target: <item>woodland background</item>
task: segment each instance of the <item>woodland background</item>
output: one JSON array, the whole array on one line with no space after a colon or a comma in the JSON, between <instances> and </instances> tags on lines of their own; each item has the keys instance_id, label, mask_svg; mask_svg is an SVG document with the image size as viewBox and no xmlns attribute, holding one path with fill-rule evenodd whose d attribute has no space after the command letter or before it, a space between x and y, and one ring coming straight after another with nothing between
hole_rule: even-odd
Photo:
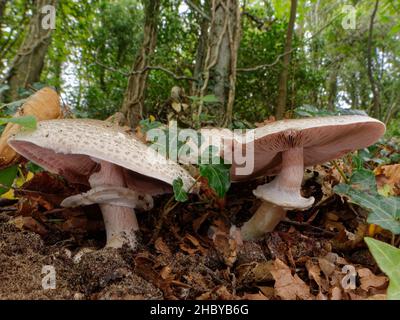
<instances>
[{"instance_id":1,"label":"woodland background","mask_svg":"<svg viewBox=\"0 0 400 320\"><path fill-rule=\"evenodd\" d=\"M54 86L62 94L64 101L77 116L104 119L119 110L123 111L134 127L140 119L151 115L164 122L171 111L179 116L187 126L222 125L233 127L249 127L271 116L279 118L310 113L314 115L340 112L341 108L361 110L389 124L388 135L398 135L398 116L400 108L400 41L400 2L395 0L357 1L324 1L294 0L290 1L230 0L127 0L111 1L1 0L0 5L0 55L1 99L5 104L0 112L12 114L18 106L18 101L44 85ZM56 5L56 19L55 30L37 27L45 15L39 11L46 4ZM185 111L178 106L171 102L183 103Z\"/></svg>"}]
</instances>

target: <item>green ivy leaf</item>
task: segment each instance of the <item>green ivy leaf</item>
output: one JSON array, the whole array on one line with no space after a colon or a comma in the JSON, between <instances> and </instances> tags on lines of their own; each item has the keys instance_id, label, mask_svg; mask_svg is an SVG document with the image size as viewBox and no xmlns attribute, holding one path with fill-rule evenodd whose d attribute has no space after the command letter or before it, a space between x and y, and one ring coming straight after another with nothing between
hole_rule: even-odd
<instances>
[{"instance_id":1,"label":"green ivy leaf","mask_svg":"<svg viewBox=\"0 0 400 320\"><path fill-rule=\"evenodd\" d=\"M396 234L400 234L400 197L384 197L376 193L371 194L364 191L360 191L353 188L352 186L344 184L340 184L334 187L334 191L339 194L348 197L350 201L370 211L367 222L372 224L376 224Z\"/></svg>"},{"instance_id":2,"label":"green ivy leaf","mask_svg":"<svg viewBox=\"0 0 400 320\"><path fill-rule=\"evenodd\" d=\"M37 121L35 117L30 115L26 116L17 117L9 118L0 118L0 125L6 124L9 123L13 123L18 124L25 128L30 129L36 129L37 125Z\"/></svg>"},{"instance_id":3,"label":"green ivy leaf","mask_svg":"<svg viewBox=\"0 0 400 320\"><path fill-rule=\"evenodd\" d=\"M368 246L373 256L380 268L390 279L390 283L387 292L387 298L391 300L400 300L400 271L399 267L400 263L400 249L383 242L376 240L372 238L366 237L364 239Z\"/></svg>"},{"instance_id":4,"label":"green ivy leaf","mask_svg":"<svg viewBox=\"0 0 400 320\"><path fill-rule=\"evenodd\" d=\"M41 172L45 170L44 169L38 165L30 161L26 164L26 167L30 172L35 173Z\"/></svg>"},{"instance_id":5,"label":"green ivy leaf","mask_svg":"<svg viewBox=\"0 0 400 320\"><path fill-rule=\"evenodd\" d=\"M202 100L203 100L204 103L214 103L219 102L218 98L214 95L207 95L205 96L204 96Z\"/></svg>"},{"instance_id":6,"label":"green ivy leaf","mask_svg":"<svg viewBox=\"0 0 400 320\"><path fill-rule=\"evenodd\" d=\"M199 168L201 176L207 178L209 184L212 189L217 193L218 197L223 198L230 187L230 165L223 164L222 160L219 158L213 158L213 161L209 164L200 164Z\"/></svg>"},{"instance_id":7,"label":"green ivy leaf","mask_svg":"<svg viewBox=\"0 0 400 320\"><path fill-rule=\"evenodd\" d=\"M375 175L373 171L367 170L363 168L359 168L358 170L355 170L350 179L350 183L353 188L357 190L375 194L377 193L377 189Z\"/></svg>"},{"instance_id":8,"label":"green ivy leaf","mask_svg":"<svg viewBox=\"0 0 400 320\"><path fill-rule=\"evenodd\" d=\"M143 119L145 120L141 120L139 123L144 132L145 133L146 133L151 130L154 129L158 128L162 126L162 123L158 121L152 121L149 119Z\"/></svg>"},{"instance_id":9,"label":"green ivy leaf","mask_svg":"<svg viewBox=\"0 0 400 320\"><path fill-rule=\"evenodd\" d=\"M11 187L13 182L17 175L18 170L17 166L11 166L0 171L0 194L2 194L8 191Z\"/></svg>"},{"instance_id":10,"label":"green ivy leaf","mask_svg":"<svg viewBox=\"0 0 400 320\"><path fill-rule=\"evenodd\" d=\"M188 200L188 196L186 192L183 188L183 182L181 178L180 178L173 180L173 189L175 197L175 200L179 202L185 202Z\"/></svg>"}]
</instances>

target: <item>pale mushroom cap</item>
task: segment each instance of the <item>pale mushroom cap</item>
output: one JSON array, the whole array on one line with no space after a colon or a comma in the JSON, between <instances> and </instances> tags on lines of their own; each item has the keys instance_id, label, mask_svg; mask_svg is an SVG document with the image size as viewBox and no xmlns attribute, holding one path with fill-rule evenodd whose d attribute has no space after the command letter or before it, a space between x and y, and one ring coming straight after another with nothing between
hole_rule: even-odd
<instances>
[{"instance_id":1,"label":"pale mushroom cap","mask_svg":"<svg viewBox=\"0 0 400 320\"><path fill-rule=\"evenodd\" d=\"M75 179L78 183L94 170L97 164L93 159L98 159L110 162L132 171L133 175L138 174L145 176L147 185L151 184L152 179L159 180L171 185L175 179L182 178L184 190L189 190L195 181L189 173L175 162L166 158L131 135L125 132L120 128L110 123L98 120L76 119L64 119L60 120L40 121L36 130L20 132L8 140L9 145L25 157L38 164L48 171L63 175L67 178ZM78 173L83 177L78 177Z\"/></svg>"},{"instance_id":2,"label":"pale mushroom cap","mask_svg":"<svg viewBox=\"0 0 400 320\"><path fill-rule=\"evenodd\" d=\"M341 157L349 152L369 146L376 142L385 133L385 125L381 122L368 116L350 115L348 116L335 116L316 118L297 119L277 121L247 132L248 142L254 141L254 169L251 175L235 175L235 163L233 164L231 177L233 181L239 181L264 175L275 175L279 173L281 169L281 152L293 147L304 147L304 167L323 163Z\"/></svg>"}]
</instances>

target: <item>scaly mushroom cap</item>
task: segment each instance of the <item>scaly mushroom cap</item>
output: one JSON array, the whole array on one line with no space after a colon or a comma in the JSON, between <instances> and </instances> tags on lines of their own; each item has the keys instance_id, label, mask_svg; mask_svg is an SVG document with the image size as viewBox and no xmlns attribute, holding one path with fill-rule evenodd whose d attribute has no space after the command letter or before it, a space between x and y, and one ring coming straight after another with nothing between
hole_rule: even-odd
<instances>
[{"instance_id":1,"label":"scaly mushroom cap","mask_svg":"<svg viewBox=\"0 0 400 320\"><path fill-rule=\"evenodd\" d=\"M231 177L233 181L241 181L265 175L276 175L281 171L282 161L282 152L299 147L303 148L304 165L305 167L323 163L327 161L339 158L349 152L366 147L376 142L385 133L385 125L381 122L368 116L350 115L348 116L335 116L315 118L298 119L277 121L252 130L247 133L248 142L254 142L254 169L250 175L235 175L236 169L235 163L233 163Z\"/></svg>"},{"instance_id":2,"label":"scaly mushroom cap","mask_svg":"<svg viewBox=\"0 0 400 320\"><path fill-rule=\"evenodd\" d=\"M70 182L88 184L88 178L96 169L98 160L103 160L117 165L126 169L124 172L129 188L132 184L136 189L152 195L170 191L173 181L178 178L182 178L184 190L188 190L194 183L194 179L181 167L176 163L166 158L144 144L132 135L130 135L112 124L98 120L76 119L64 119L60 120L39 121L36 131L23 131L8 139L9 145L26 158L36 163L51 172L62 175Z\"/></svg>"}]
</instances>

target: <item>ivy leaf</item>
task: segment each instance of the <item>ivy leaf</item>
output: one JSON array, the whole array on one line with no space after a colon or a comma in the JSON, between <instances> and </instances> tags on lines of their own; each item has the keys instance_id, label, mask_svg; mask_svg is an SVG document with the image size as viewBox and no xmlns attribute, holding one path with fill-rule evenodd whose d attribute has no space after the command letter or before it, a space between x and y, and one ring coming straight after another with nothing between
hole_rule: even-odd
<instances>
[{"instance_id":1,"label":"ivy leaf","mask_svg":"<svg viewBox=\"0 0 400 320\"><path fill-rule=\"evenodd\" d=\"M17 175L18 170L17 167L18 166L11 166L0 171L0 194L2 194L8 191L11 187L13 182Z\"/></svg>"},{"instance_id":2,"label":"ivy leaf","mask_svg":"<svg viewBox=\"0 0 400 320\"><path fill-rule=\"evenodd\" d=\"M387 292L387 298L390 300L400 300L400 271L399 267L400 263L400 249L397 248L381 241L368 237L364 239L367 244L371 253L382 271L389 277L390 283Z\"/></svg>"},{"instance_id":3,"label":"ivy leaf","mask_svg":"<svg viewBox=\"0 0 400 320\"><path fill-rule=\"evenodd\" d=\"M353 188L357 190L375 194L377 193L377 189L375 175L373 171L368 170L361 168L354 172L350 179L350 183L352 187Z\"/></svg>"},{"instance_id":4,"label":"ivy leaf","mask_svg":"<svg viewBox=\"0 0 400 320\"><path fill-rule=\"evenodd\" d=\"M36 129L37 125L37 122L35 117L30 115L26 116L17 117L9 118L0 118L0 125L2 125L8 123L13 123L18 124L25 128L30 129Z\"/></svg>"},{"instance_id":5,"label":"ivy leaf","mask_svg":"<svg viewBox=\"0 0 400 320\"><path fill-rule=\"evenodd\" d=\"M218 197L223 198L230 187L230 165L223 164L222 160L219 158L213 158L212 164L200 164L199 168L201 176L207 178L210 187L217 193Z\"/></svg>"},{"instance_id":6,"label":"ivy leaf","mask_svg":"<svg viewBox=\"0 0 400 320\"><path fill-rule=\"evenodd\" d=\"M30 161L26 164L26 167L30 172L34 173L38 173L44 171L44 169L38 165Z\"/></svg>"},{"instance_id":7,"label":"ivy leaf","mask_svg":"<svg viewBox=\"0 0 400 320\"><path fill-rule=\"evenodd\" d=\"M371 224L376 224L390 231L395 234L400 234L400 198L396 197L384 197L378 194L370 194L364 191L360 191L353 188L352 186L344 184L340 184L334 187L334 191L339 194L348 197L350 201L370 211L367 222Z\"/></svg>"},{"instance_id":8,"label":"ivy leaf","mask_svg":"<svg viewBox=\"0 0 400 320\"><path fill-rule=\"evenodd\" d=\"M179 202L185 202L188 200L188 196L186 192L183 188L183 182L181 178L180 178L173 180L173 190L174 192L175 200Z\"/></svg>"},{"instance_id":9,"label":"ivy leaf","mask_svg":"<svg viewBox=\"0 0 400 320\"><path fill-rule=\"evenodd\" d=\"M139 123L140 126L144 132L145 133L146 133L151 130L154 129L158 128L162 126L162 123L154 120L153 122L151 119L143 119L145 120L141 120Z\"/></svg>"},{"instance_id":10,"label":"ivy leaf","mask_svg":"<svg viewBox=\"0 0 400 320\"><path fill-rule=\"evenodd\" d=\"M204 103L214 103L219 102L218 98L214 95L207 95L205 96L204 96L202 100L203 100Z\"/></svg>"}]
</instances>

